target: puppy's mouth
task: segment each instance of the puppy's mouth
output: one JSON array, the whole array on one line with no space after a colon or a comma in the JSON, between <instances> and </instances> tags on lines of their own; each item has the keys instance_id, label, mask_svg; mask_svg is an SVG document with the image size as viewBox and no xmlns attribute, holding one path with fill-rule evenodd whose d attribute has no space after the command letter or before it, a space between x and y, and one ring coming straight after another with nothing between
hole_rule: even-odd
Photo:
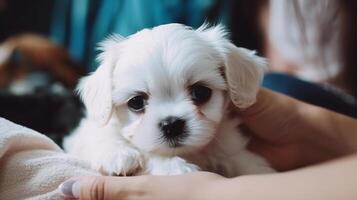
<instances>
[{"instance_id":1,"label":"puppy's mouth","mask_svg":"<svg viewBox=\"0 0 357 200\"><path fill-rule=\"evenodd\" d=\"M188 133L182 133L181 135L175 138L163 138L165 143L170 147L168 148L179 148L184 146L184 142L187 137L188 137Z\"/></svg>"}]
</instances>

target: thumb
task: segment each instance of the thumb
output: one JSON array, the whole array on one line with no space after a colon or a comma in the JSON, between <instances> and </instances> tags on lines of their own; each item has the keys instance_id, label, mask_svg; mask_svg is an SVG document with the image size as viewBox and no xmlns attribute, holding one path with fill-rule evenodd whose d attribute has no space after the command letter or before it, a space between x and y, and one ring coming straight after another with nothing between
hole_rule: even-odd
<instances>
[{"instance_id":1,"label":"thumb","mask_svg":"<svg viewBox=\"0 0 357 200\"><path fill-rule=\"evenodd\" d=\"M111 184L112 180L112 177L96 176L91 177L84 177L72 178L64 182L59 186L59 190L64 198L72 198L84 200L104 200L104 199L108 200L117 199L116 192L119 188L115 184Z\"/></svg>"}]
</instances>

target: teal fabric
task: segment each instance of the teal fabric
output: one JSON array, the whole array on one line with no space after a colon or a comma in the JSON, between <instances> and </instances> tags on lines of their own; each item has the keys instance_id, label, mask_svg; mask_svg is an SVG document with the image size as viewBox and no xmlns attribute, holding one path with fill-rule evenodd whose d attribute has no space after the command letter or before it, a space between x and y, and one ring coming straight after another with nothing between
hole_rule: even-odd
<instances>
[{"instance_id":1,"label":"teal fabric","mask_svg":"<svg viewBox=\"0 0 357 200\"><path fill-rule=\"evenodd\" d=\"M69 46L70 52L76 59L81 60L83 59L84 55L84 53L85 43L87 39L86 28L87 22L86 24L87 19L88 11L87 13L88 7L88 0L75 0L71 2L73 6L71 12L71 35L69 43L71 45Z\"/></svg>"},{"instance_id":2,"label":"teal fabric","mask_svg":"<svg viewBox=\"0 0 357 200\"><path fill-rule=\"evenodd\" d=\"M68 8L70 4L70 2L66 0L63 1L57 0L54 1L54 6L52 18L51 31L51 35L52 39L59 43L65 44L65 34L66 26L65 22L67 21L67 16L65 13L65 12Z\"/></svg>"},{"instance_id":3,"label":"teal fabric","mask_svg":"<svg viewBox=\"0 0 357 200\"><path fill-rule=\"evenodd\" d=\"M71 54L76 60L88 66L88 71L94 71L98 64L95 62L96 48L97 43L103 40L110 34L116 33L125 36L132 34L144 28L148 28L162 24L175 22L179 23L183 23L190 26L197 27L204 22L209 11L218 2L214 0L120 0L55 0L53 16L53 22L51 30L51 36L53 40L68 47ZM222 14L219 19L220 23L226 20ZM228 1L223 1L225 6L222 8L226 7ZM220 11L222 13L227 13Z\"/></svg>"}]
</instances>

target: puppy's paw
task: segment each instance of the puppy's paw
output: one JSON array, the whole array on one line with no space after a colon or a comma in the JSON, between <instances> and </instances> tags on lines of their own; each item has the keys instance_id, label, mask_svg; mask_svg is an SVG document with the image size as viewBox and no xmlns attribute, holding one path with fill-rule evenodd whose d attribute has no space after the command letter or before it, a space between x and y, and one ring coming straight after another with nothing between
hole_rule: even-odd
<instances>
[{"instance_id":1,"label":"puppy's paw","mask_svg":"<svg viewBox=\"0 0 357 200\"><path fill-rule=\"evenodd\" d=\"M183 160L185 162L177 161L172 167L170 171L167 175L178 175L187 173L192 172L200 171L200 168L196 165L189 163Z\"/></svg>"},{"instance_id":2,"label":"puppy's paw","mask_svg":"<svg viewBox=\"0 0 357 200\"><path fill-rule=\"evenodd\" d=\"M157 157L155 158L150 158L147 169L146 168L146 173L153 175L177 175L184 174L186 173L199 171L200 169L198 166L187 162L183 159L178 157L168 158Z\"/></svg>"},{"instance_id":3,"label":"puppy's paw","mask_svg":"<svg viewBox=\"0 0 357 200\"><path fill-rule=\"evenodd\" d=\"M140 151L133 148L125 148L115 152L108 152L99 163L100 163L99 167L97 164L97 170L98 168L101 173L108 175L126 176L135 175L141 171L144 167L145 163L145 158L144 156Z\"/></svg>"}]
</instances>

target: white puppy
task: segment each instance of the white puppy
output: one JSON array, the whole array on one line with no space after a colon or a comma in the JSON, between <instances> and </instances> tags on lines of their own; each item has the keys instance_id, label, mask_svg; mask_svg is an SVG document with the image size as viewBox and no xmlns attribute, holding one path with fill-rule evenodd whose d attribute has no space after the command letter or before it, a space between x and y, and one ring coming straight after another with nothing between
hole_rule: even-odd
<instances>
[{"instance_id":1,"label":"white puppy","mask_svg":"<svg viewBox=\"0 0 357 200\"><path fill-rule=\"evenodd\" d=\"M102 52L99 57L101 64L94 73L81 80L78 90L87 109L87 114L73 134L65 139L64 147L68 152L88 161L97 169L105 174L114 175L144 174L165 175L180 174L200 170L208 170L229 177L245 174L270 172L274 171L265 160L246 149L247 139L238 130L239 118L230 116L228 108L232 102L240 108L245 108L253 104L261 81L265 60L248 50L234 46L226 37L226 32L222 26L209 27L205 24L196 30L180 24L168 24L149 29L145 29L127 38L113 36L101 44Z\"/></svg>"}]
</instances>

